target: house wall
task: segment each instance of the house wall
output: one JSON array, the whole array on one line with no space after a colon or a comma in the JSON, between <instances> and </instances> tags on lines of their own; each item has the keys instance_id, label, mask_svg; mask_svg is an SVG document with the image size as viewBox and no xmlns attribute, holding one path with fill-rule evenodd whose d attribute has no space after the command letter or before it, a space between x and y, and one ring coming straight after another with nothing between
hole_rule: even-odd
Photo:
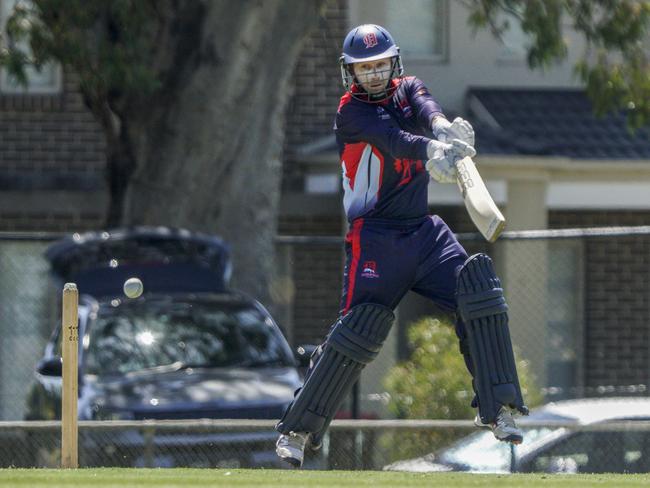
<instances>
[{"instance_id":1,"label":"house wall","mask_svg":"<svg viewBox=\"0 0 650 488\"><path fill-rule=\"evenodd\" d=\"M318 27L312 31L304 43L303 49L294 72L294 92L287 111L287 125L285 147L290 149L332 133L332 128L339 98L343 95L338 59L340 55L341 43L347 32L347 9L345 0L329 0L319 22Z\"/></svg>"},{"instance_id":2,"label":"house wall","mask_svg":"<svg viewBox=\"0 0 650 488\"><path fill-rule=\"evenodd\" d=\"M292 321L293 325L292 344L319 344L337 316L341 293L343 256L343 235L346 231L341 212L341 205L338 193L322 195L305 195L303 176L310 166L297 158L292 158L284 164L285 188L278 233L282 235L325 235L341 237L340 245L302 245L293 247L293 278L296 290ZM299 146L332 134L332 127L339 99L343 93L338 62L341 42L348 30L348 19L347 2L343 0L329 0L318 26L308 37L297 63L294 76L295 83L294 92L287 114L287 125L285 150L289 153ZM338 174L338 160L325 165L326 171Z\"/></svg>"},{"instance_id":3,"label":"house wall","mask_svg":"<svg viewBox=\"0 0 650 488\"><path fill-rule=\"evenodd\" d=\"M62 93L53 95L0 95L0 230L11 231L31 230L48 231L64 231L96 228L101 223L106 203L103 180L105 143L100 127L86 108L77 87L76 78L70 73L65 73Z\"/></svg>"}]
</instances>

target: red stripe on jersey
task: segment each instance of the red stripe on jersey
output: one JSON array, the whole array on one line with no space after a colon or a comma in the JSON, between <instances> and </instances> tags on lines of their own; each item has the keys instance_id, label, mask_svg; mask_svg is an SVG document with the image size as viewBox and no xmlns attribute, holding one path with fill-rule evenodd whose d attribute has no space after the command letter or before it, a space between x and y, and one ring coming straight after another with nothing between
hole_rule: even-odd
<instances>
[{"instance_id":1,"label":"red stripe on jersey","mask_svg":"<svg viewBox=\"0 0 650 488\"><path fill-rule=\"evenodd\" d=\"M340 112L341 108L352 100L352 94L349 92L347 92L341 97L340 102L337 111L338 112Z\"/></svg>"},{"instance_id":2,"label":"red stripe on jersey","mask_svg":"<svg viewBox=\"0 0 650 488\"><path fill-rule=\"evenodd\" d=\"M343 315L348 312L353 297L357 271L361 254L361 242L360 244L361 231L363 224L363 219L361 218L355 220L352 225L352 228L346 238L352 245L352 257L348 274L347 298L345 306L342 312Z\"/></svg>"},{"instance_id":3,"label":"red stripe on jersey","mask_svg":"<svg viewBox=\"0 0 650 488\"><path fill-rule=\"evenodd\" d=\"M372 145L372 151L375 156L379 159L380 165L379 174L379 178L377 190L377 198L378 200L381 193L383 179L384 163L385 159L382 153L379 149Z\"/></svg>"},{"instance_id":4,"label":"red stripe on jersey","mask_svg":"<svg viewBox=\"0 0 650 488\"><path fill-rule=\"evenodd\" d=\"M358 143L346 144L343 152L341 156L341 159L344 164L345 170L345 176L349 180L351 189L354 189L354 183L356 174L362 153L367 145L364 141Z\"/></svg>"},{"instance_id":5,"label":"red stripe on jersey","mask_svg":"<svg viewBox=\"0 0 650 488\"><path fill-rule=\"evenodd\" d=\"M381 152L375 148L373 146L373 152L379 157L380 161L380 170L378 186L377 191L377 199L379 199L381 192L383 181L384 162L384 158Z\"/></svg>"}]
</instances>

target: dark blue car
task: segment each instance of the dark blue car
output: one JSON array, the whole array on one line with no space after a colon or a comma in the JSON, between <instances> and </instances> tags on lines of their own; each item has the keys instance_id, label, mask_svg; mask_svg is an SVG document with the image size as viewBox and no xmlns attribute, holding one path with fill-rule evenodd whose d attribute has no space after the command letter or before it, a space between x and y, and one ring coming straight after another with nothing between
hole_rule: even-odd
<instances>
[{"instance_id":1,"label":"dark blue car","mask_svg":"<svg viewBox=\"0 0 650 488\"><path fill-rule=\"evenodd\" d=\"M242 293L229 289L230 261L227 247L218 237L164 228L136 228L73 236L51 245L46 254L59 290L64 282L75 282L80 292L79 317L80 336L79 367L79 419L88 420L196 419L202 418L278 419L300 385L299 365L280 329L266 309L257 301ZM28 419L59 419L61 377L60 328L58 324L35 371L37 382L29 398ZM133 275L143 280L145 293L137 299L126 298L122 292L122 283ZM275 434L269 429L245 438L271 449ZM258 465L252 447L236 458L235 466ZM154 465L189 464L166 456L154 461ZM175 449L190 448L198 439L185 436ZM119 442L113 439L108 447L95 439L91 444L99 450L110 447L114 451ZM203 460L200 465L217 465L220 461L216 453L213 459ZM130 436L131 450L137 452L138 439ZM143 464L137 456L129 456L128 464ZM198 442L215 445L216 440L203 437ZM167 445L175 439L167 437Z\"/></svg>"}]
</instances>

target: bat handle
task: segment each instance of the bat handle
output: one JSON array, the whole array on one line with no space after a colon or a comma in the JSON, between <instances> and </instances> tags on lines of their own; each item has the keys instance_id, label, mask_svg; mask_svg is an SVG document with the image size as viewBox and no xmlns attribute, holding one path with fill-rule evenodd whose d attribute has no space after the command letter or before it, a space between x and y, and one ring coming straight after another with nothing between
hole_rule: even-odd
<instances>
[{"instance_id":1,"label":"bat handle","mask_svg":"<svg viewBox=\"0 0 650 488\"><path fill-rule=\"evenodd\" d=\"M446 134L442 133L441 133L437 140L440 142L444 143L448 143L447 142L448 139ZM459 156L455 156L453 163L455 164L459 161L463 159L463 157Z\"/></svg>"}]
</instances>

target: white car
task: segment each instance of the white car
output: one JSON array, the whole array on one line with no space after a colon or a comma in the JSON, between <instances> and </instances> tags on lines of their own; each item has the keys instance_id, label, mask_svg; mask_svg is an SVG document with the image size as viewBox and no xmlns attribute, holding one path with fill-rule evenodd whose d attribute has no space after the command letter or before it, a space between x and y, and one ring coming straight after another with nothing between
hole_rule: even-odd
<instances>
[{"instance_id":1,"label":"white car","mask_svg":"<svg viewBox=\"0 0 650 488\"><path fill-rule=\"evenodd\" d=\"M585 426L616 421L650 421L650 398L638 397L617 397L590 399L566 400L547 404L535 410L527 418L520 418L519 422L524 432L524 443L516 447L496 440L490 431L484 430L474 433L439 451L420 458L396 462L383 469L393 471L462 471L492 473L523 472L588 473L616 472L621 473L646 473L650 471L650 429L647 423L629 424L630 427L593 430L576 430L572 428L553 424Z\"/></svg>"}]
</instances>

